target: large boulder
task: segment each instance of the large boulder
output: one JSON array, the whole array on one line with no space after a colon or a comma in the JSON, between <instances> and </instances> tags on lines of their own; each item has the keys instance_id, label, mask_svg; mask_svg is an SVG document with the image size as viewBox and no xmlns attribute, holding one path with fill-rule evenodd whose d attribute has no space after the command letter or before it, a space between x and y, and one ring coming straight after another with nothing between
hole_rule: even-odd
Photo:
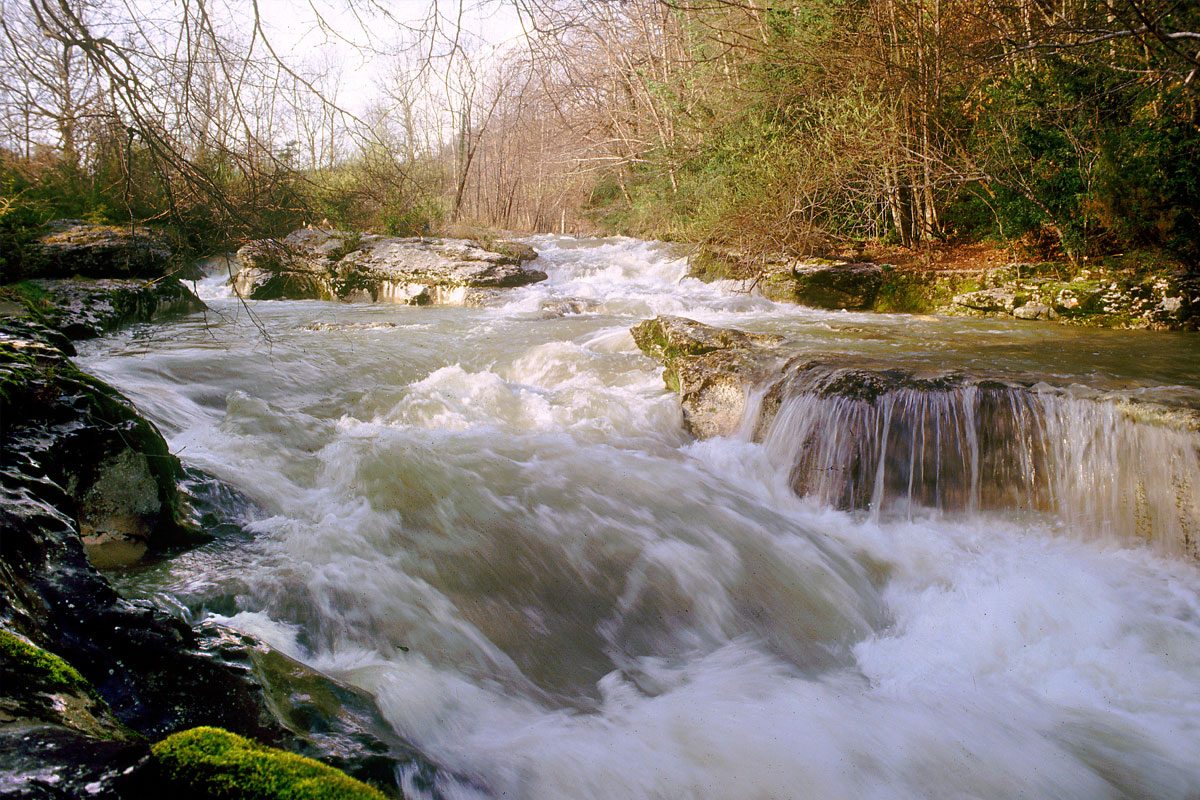
<instances>
[{"instance_id":1,"label":"large boulder","mask_svg":"<svg viewBox=\"0 0 1200 800\"><path fill-rule=\"evenodd\" d=\"M789 271L768 274L764 279L764 294L773 298L824 309L869 310L874 304L883 280L883 269L874 263L803 262L792 265Z\"/></svg>"},{"instance_id":2,"label":"large boulder","mask_svg":"<svg viewBox=\"0 0 1200 800\"><path fill-rule=\"evenodd\" d=\"M161 277L171 270L172 249L159 234L149 228L92 224L79 220L61 219L47 223L39 237L31 244L25 272L36 277L139 278Z\"/></svg>"},{"instance_id":3,"label":"large boulder","mask_svg":"<svg viewBox=\"0 0 1200 800\"><path fill-rule=\"evenodd\" d=\"M468 240L387 237L318 229L300 229L279 241L263 240L247 243L237 254L239 270L231 282L239 296L252 299L335 299L413 304L470 303L473 293L524 285L546 279L545 273L523 267L521 262L529 260L530 252L520 248L496 253Z\"/></svg>"},{"instance_id":4,"label":"large boulder","mask_svg":"<svg viewBox=\"0 0 1200 800\"><path fill-rule=\"evenodd\" d=\"M5 407L0 432L6 457L3 473L17 481L22 474L38 474L65 492L70 512L93 559L106 566L136 560L149 549L165 550L195 542L198 534L185 522L185 509L177 486L183 470L155 427L137 414L131 403L112 388L73 367L61 342L35 324L11 321L0 325L0 397Z\"/></svg>"},{"instance_id":5,"label":"large boulder","mask_svg":"<svg viewBox=\"0 0 1200 800\"><path fill-rule=\"evenodd\" d=\"M698 249L689 259L689 275L705 280L729 279L742 281L752 286L769 299L831 310L870 310L874 305L884 281L884 267L870 262L853 262L809 256L799 257L779 252L754 252L712 245Z\"/></svg>"}]
</instances>

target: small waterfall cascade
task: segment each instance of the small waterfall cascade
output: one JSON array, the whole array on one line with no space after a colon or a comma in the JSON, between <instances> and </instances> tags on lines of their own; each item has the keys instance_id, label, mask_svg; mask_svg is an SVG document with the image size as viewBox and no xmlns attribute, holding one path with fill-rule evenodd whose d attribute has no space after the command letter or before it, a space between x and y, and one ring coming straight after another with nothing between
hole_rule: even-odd
<instances>
[{"instance_id":1,"label":"small waterfall cascade","mask_svg":"<svg viewBox=\"0 0 1200 800\"><path fill-rule=\"evenodd\" d=\"M917 507L953 512L1033 511L1053 514L1086 537L1148 541L1164 553L1200 557L1200 433L1192 414L1127 402L1075 397L1048 387L1030 387L960 376L920 378L892 370L839 369L810 364L795 370L774 391L779 408L761 434L773 462L790 465L793 490L841 509L868 509L874 514L894 513Z\"/></svg>"}]
</instances>

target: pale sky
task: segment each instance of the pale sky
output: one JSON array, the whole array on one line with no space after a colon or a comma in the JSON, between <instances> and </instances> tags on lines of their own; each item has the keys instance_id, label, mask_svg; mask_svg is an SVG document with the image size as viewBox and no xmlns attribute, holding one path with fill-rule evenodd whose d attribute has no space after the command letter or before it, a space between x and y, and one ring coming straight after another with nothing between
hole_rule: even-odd
<instances>
[{"instance_id":1,"label":"pale sky","mask_svg":"<svg viewBox=\"0 0 1200 800\"><path fill-rule=\"evenodd\" d=\"M453 0L379 0L373 3L351 0L259 0L260 15L270 42L280 56L319 67L331 64L341 66L342 79L338 94L339 102L349 110L359 114L371 103L376 86L385 80L389 68L406 37L404 26L421 26L435 5L447 36L459 16L460 1ZM510 3L491 0L481 9L475 0L462 0L462 27L486 46L500 47L520 39L524 34L518 15ZM438 47L444 52L449 46L449 40L443 40Z\"/></svg>"}]
</instances>

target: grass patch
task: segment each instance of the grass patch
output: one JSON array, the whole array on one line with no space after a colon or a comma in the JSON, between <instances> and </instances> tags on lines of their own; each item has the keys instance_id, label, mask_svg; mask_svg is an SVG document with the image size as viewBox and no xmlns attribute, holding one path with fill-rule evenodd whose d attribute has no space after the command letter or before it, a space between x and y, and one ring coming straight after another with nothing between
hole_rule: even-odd
<instances>
[{"instance_id":1,"label":"grass patch","mask_svg":"<svg viewBox=\"0 0 1200 800\"><path fill-rule=\"evenodd\" d=\"M266 746L218 728L198 727L175 734L154 745L152 752L160 774L178 800L198 798L240 800L386 800L381 792L333 768L311 759Z\"/></svg>"}]
</instances>

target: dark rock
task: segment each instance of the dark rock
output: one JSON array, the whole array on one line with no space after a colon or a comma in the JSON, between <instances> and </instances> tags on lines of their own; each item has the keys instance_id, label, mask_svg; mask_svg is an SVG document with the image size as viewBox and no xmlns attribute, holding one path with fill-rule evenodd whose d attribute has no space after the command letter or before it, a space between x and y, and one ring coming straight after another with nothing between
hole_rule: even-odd
<instances>
[{"instance_id":1,"label":"dark rock","mask_svg":"<svg viewBox=\"0 0 1200 800\"><path fill-rule=\"evenodd\" d=\"M138 773L149 752L149 744L143 741L97 739L66 728L34 721L19 720L0 725L0 795L10 800L74 800L85 797L97 800L119 800L141 796Z\"/></svg>"},{"instance_id":2,"label":"dark rock","mask_svg":"<svg viewBox=\"0 0 1200 800\"><path fill-rule=\"evenodd\" d=\"M40 277L135 278L155 278L169 274L172 250L159 235L150 229L139 227L94 225L78 220L55 220L47 223L41 236L31 245L26 274Z\"/></svg>"},{"instance_id":3,"label":"dark rock","mask_svg":"<svg viewBox=\"0 0 1200 800\"><path fill-rule=\"evenodd\" d=\"M64 352L53 345L54 334L41 335L33 323L0 322L0 395L5 409L0 431L6 456L4 474L18 474L22 469L53 482L67 497L66 505L56 506L69 510L96 558L106 565L136 560L147 548L165 550L196 542L199 535L184 523L185 509L177 485L183 470L155 427L138 415L130 402L112 388L76 369Z\"/></svg>"},{"instance_id":4,"label":"dark rock","mask_svg":"<svg viewBox=\"0 0 1200 800\"><path fill-rule=\"evenodd\" d=\"M121 394L78 370L52 342L62 337L26 320L0 322L0 386L5 412L0 422L0 440L6 457L0 469L0 764L0 795L23 797L136 797L146 749L140 737L156 738L185 728L214 726L315 756L397 792L395 765L409 763L415 780L432 786L437 770L392 733L368 695L325 678L247 637L209 624L196 629L145 602L122 600L92 562L110 552L112 542L98 543L90 559L85 542L100 534L138 545L134 551L175 547L197 541L193 531L183 523L176 485L181 469L152 425L139 417Z\"/></svg>"}]
</instances>

